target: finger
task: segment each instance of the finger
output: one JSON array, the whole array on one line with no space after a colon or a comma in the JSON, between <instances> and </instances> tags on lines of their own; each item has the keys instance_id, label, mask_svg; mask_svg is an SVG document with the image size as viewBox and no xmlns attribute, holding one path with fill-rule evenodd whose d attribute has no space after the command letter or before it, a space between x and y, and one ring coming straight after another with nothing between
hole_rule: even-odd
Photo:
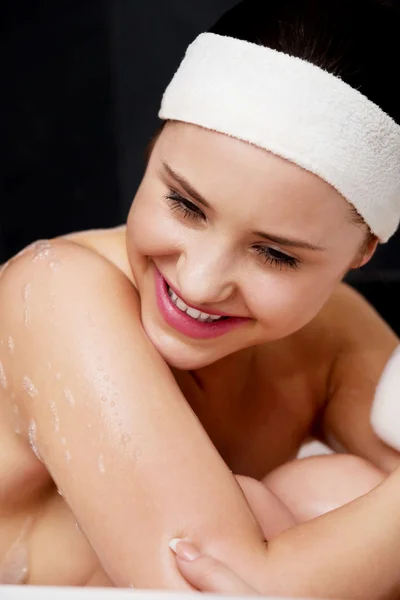
<instances>
[{"instance_id":1,"label":"finger","mask_svg":"<svg viewBox=\"0 0 400 600\"><path fill-rule=\"evenodd\" d=\"M192 544L184 540L176 539L170 542L170 547L176 555L176 560L178 568L183 577L194 587L203 592L243 595L260 595L257 591L245 582L228 567L219 561L208 556L203 556L197 548Z\"/></svg>"}]
</instances>

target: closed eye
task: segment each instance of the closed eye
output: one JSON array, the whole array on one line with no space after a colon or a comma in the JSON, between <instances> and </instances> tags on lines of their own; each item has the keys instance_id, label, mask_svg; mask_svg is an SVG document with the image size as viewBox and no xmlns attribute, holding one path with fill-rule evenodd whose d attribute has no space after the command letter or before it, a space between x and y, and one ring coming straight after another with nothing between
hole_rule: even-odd
<instances>
[{"instance_id":1,"label":"closed eye","mask_svg":"<svg viewBox=\"0 0 400 600\"><path fill-rule=\"evenodd\" d=\"M183 197L178 193L172 190L168 194L164 196L165 200L167 201L172 211L179 213L186 219L199 220L197 219L205 220L206 217L203 211L196 205L192 202Z\"/></svg>"},{"instance_id":2,"label":"closed eye","mask_svg":"<svg viewBox=\"0 0 400 600\"><path fill-rule=\"evenodd\" d=\"M268 246L261 245L259 246L254 246L254 250L256 251L257 255L261 256L264 262L271 265L271 266L280 268L281 270L284 268L289 268L295 270L299 269L299 261L293 257L286 254L278 250Z\"/></svg>"}]
</instances>

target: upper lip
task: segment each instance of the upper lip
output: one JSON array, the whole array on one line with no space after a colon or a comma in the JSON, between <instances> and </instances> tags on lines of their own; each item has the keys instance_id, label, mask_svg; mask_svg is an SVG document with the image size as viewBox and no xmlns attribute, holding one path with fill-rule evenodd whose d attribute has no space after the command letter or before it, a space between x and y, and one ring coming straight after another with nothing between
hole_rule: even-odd
<instances>
[{"instance_id":1,"label":"upper lip","mask_svg":"<svg viewBox=\"0 0 400 600\"><path fill-rule=\"evenodd\" d=\"M167 284L171 289L188 307L201 312L205 314L209 314L217 316L225 317L238 318L244 318L239 316L222 312L217 310L207 311L202 308L193 305L187 302L177 290L163 274L162 276Z\"/></svg>"}]
</instances>

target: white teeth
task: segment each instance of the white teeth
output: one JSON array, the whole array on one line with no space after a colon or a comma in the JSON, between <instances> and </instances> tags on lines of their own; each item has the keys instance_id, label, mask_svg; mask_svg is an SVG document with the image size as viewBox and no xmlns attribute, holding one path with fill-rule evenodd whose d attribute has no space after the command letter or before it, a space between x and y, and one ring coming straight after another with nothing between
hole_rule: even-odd
<instances>
[{"instance_id":1,"label":"white teeth","mask_svg":"<svg viewBox=\"0 0 400 600\"><path fill-rule=\"evenodd\" d=\"M178 297L176 301L175 302L176 306L182 311L184 312L187 311L188 307L182 300Z\"/></svg>"},{"instance_id":2,"label":"white teeth","mask_svg":"<svg viewBox=\"0 0 400 600\"><path fill-rule=\"evenodd\" d=\"M187 307L186 313L190 316L195 319L198 319L202 314L201 312L195 309L193 309L189 307L188 309Z\"/></svg>"},{"instance_id":3,"label":"white teeth","mask_svg":"<svg viewBox=\"0 0 400 600\"><path fill-rule=\"evenodd\" d=\"M186 312L190 317L201 322L206 322L211 323L221 319L221 316L213 315L206 313L204 313L190 307L184 303L182 299L177 296L169 286L168 289L168 293L172 301L182 312Z\"/></svg>"}]
</instances>

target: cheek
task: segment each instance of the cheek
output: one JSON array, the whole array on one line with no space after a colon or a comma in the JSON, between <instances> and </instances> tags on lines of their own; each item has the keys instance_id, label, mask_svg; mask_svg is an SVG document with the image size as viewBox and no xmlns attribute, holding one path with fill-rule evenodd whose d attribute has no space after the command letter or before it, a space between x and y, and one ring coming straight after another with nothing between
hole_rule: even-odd
<instances>
[{"instance_id":1,"label":"cheek","mask_svg":"<svg viewBox=\"0 0 400 600\"><path fill-rule=\"evenodd\" d=\"M337 279L329 278L323 279L319 273L312 276L303 276L298 273L277 273L270 276L265 276L261 282L259 278L248 284L247 304L262 326L269 330L276 332L277 337L288 335L304 326L314 318L327 300L338 283Z\"/></svg>"},{"instance_id":2,"label":"cheek","mask_svg":"<svg viewBox=\"0 0 400 600\"><path fill-rule=\"evenodd\" d=\"M154 256L166 254L176 251L179 246L181 235L179 235L179 227L171 215L167 206L164 207L160 201L146 200L139 196L135 200L131 209L128 221L129 234L130 240L130 247L135 253L150 256Z\"/></svg>"}]
</instances>

